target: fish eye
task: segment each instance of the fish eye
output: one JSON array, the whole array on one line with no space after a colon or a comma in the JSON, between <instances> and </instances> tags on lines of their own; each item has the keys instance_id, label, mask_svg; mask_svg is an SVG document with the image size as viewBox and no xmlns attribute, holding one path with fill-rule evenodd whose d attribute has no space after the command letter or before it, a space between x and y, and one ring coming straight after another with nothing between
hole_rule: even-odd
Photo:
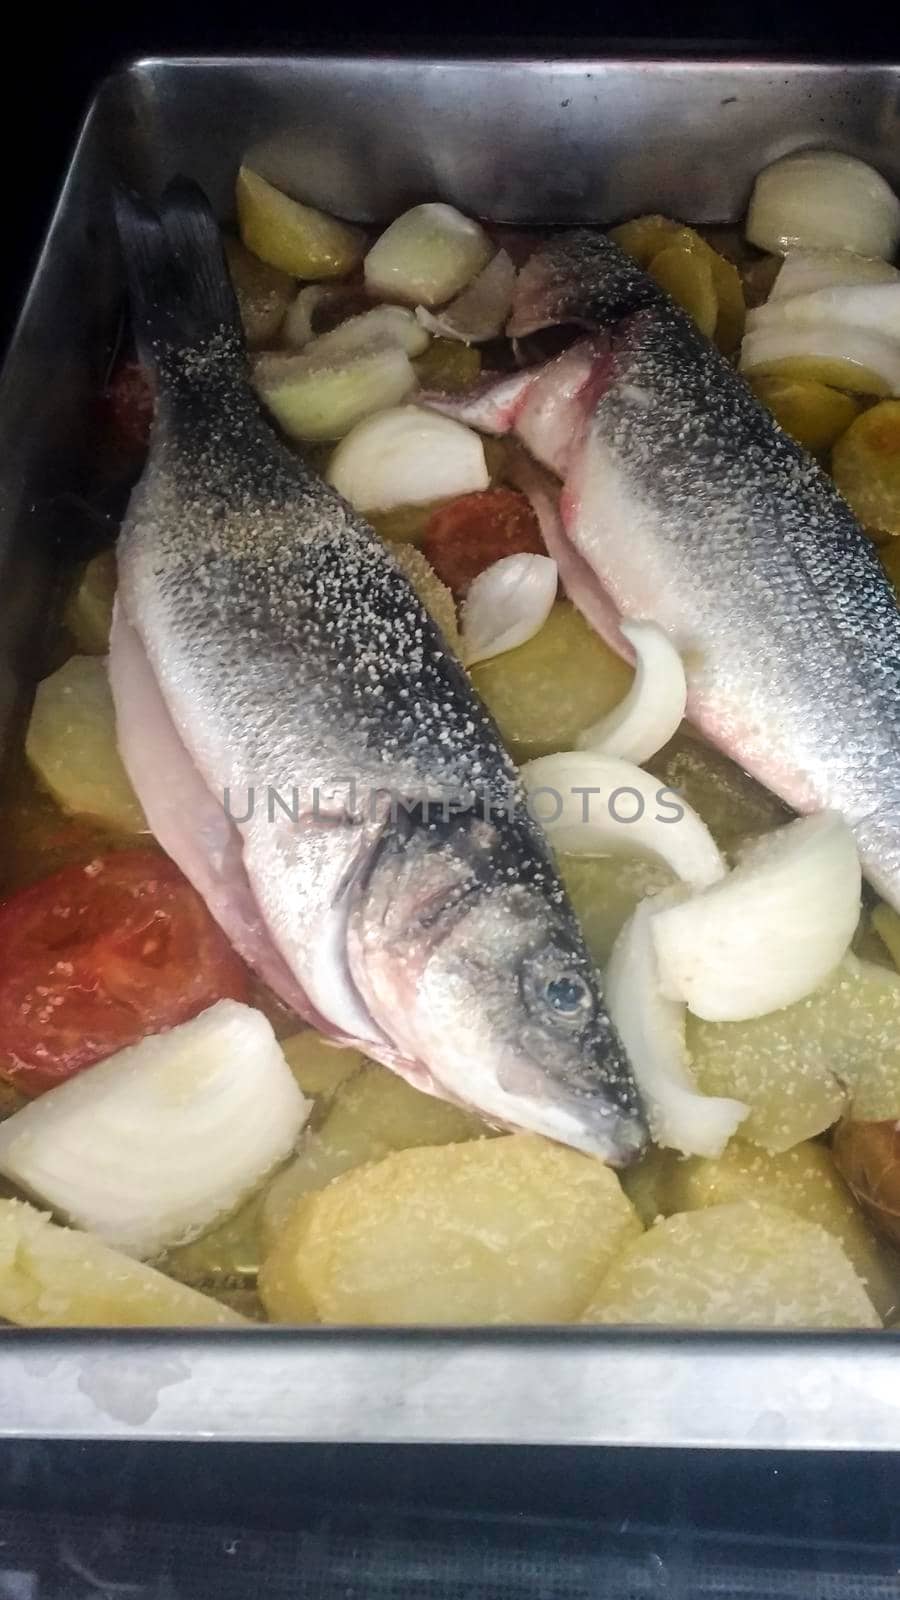
<instances>
[{"instance_id":1,"label":"fish eye","mask_svg":"<svg viewBox=\"0 0 900 1600\"><path fill-rule=\"evenodd\" d=\"M549 979L544 986L544 997L549 1007L562 1018L571 1019L582 1016L592 1009L592 996L588 985L580 975L574 972L565 972Z\"/></svg>"}]
</instances>

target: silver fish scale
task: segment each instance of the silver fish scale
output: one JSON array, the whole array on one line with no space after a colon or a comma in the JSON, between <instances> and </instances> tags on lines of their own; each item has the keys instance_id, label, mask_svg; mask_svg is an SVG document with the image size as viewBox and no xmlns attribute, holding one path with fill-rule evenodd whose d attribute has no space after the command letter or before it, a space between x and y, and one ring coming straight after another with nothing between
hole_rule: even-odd
<instances>
[{"instance_id":1,"label":"silver fish scale","mask_svg":"<svg viewBox=\"0 0 900 1600\"><path fill-rule=\"evenodd\" d=\"M274 785L338 780L353 772L361 787L380 784L408 794L472 791L496 804L523 803L516 771L455 657L380 539L348 505L276 440L251 401L224 383L199 414L193 389L180 415L177 395L157 428L151 465L133 501L122 540L123 564L137 586L147 635L166 639L166 675L185 681L221 734L221 743L239 751L244 770L236 781Z\"/></svg>"},{"instance_id":2,"label":"silver fish scale","mask_svg":"<svg viewBox=\"0 0 900 1600\"><path fill-rule=\"evenodd\" d=\"M592 419L593 436L640 511L648 558L658 562L669 596L681 610L701 656L689 673L692 688L713 710L720 702L738 710L753 731L744 760L761 775L781 766L794 767L811 781L818 805L835 805L856 828L862 852L876 880L900 886L900 611L874 549L825 472L781 429L726 360L649 278L606 237L578 232L551 245L541 258L549 301L559 318L612 329L613 378Z\"/></svg>"}]
</instances>

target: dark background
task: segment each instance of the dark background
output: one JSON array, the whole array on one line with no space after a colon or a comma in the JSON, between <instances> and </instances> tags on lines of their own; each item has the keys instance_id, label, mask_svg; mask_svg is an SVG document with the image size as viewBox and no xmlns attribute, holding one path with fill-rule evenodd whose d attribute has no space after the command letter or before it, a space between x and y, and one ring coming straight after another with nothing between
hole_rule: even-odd
<instances>
[{"instance_id":1,"label":"dark background","mask_svg":"<svg viewBox=\"0 0 900 1600\"><path fill-rule=\"evenodd\" d=\"M672 47L683 39L710 51L778 52L887 59L900 53L900 6L892 4L858 8L846 0L831 8L829 1L725 0L706 6L645 0L622 0L616 5L560 0L518 4L511 0L333 0L291 0L182 0L121 0L112 8L85 3L50 9L36 0L15 5L16 42L4 52L4 89L0 97L0 133L2 137L4 242L0 254L0 342L6 343L16 308L26 286L66 160L94 84L118 62L136 55L174 52L221 53L236 50L287 50L308 47L411 49L417 42L449 52L501 46L504 50L577 47L579 43Z\"/></svg>"}]
</instances>

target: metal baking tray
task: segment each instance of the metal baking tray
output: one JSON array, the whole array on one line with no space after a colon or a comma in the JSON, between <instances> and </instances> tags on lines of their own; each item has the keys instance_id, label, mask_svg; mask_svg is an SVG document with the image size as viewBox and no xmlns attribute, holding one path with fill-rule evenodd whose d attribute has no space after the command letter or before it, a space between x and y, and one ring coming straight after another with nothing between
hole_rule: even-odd
<instances>
[{"instance_id":1,"label":"metal baking tray","mask_svg":"<svg viewBox=\"0 0 900 1600\"><path fill-rule=\"evenodd\" d=\"M227 217L235 168L247 151L263 174L325 208L359 220L380 220L421 199L441 197L468 211L511 223L605 222L655 209L708 223L739 218L758 168L794 148L825 142L873 162L900 186L900 66L634 57L451 59L295 56L137 61L103 82L87 115L0 383L0 727L27 701L61 568L77 544L77 502L91 476L90 400L102 379L121 309L121 283L109 212L109 187L114 176L152 193L178 171L196 178ZM4 1332L0 1341L0 1434L80 1438L552 1443L779 1448L900 1448L900 1350L894 1334L697 1335L643 1330L260 1330L244 1333Z\"/></svg>"}]
</instances>

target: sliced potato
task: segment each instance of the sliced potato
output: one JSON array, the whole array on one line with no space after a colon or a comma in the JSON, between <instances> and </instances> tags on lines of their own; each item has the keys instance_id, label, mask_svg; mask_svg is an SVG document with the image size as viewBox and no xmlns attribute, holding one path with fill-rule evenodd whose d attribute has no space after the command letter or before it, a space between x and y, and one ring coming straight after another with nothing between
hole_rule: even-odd
<instances>
[{"instance_id":1,"label":"sliced potato","mask_svg":"<svg viewBox=\"0 0 900 1600\"><path fill-rule=\"evenodd\" d=\"M721 849L728 854L748 838L781 826L790 819L791 813L777 798L725 756L683 726L671 741L646 764L665 784L678 792L706 823Z\"/></svg>"},{"instance_id":2,"label":"sliced potato","mask_svg":"<svg viewBox=\"0 0 900 1600\"><path fill-rule=\"evenodd\" d=\"M595 964L603 968L609 959L616 938L641 900L670 886L676 881L671 869L659 859L640 856L595 857L573 854L561 854L558 860L559 868Z\"/></svg>"},{"instance_id":3,"label":"sliced potato","mask_svg":"<svg viewBox=\"0 0 900 1600\"><path fill-rule=\"evenodd\" d=\"M593 1324L639 1323L706 1328L881 1327L879 1316L838 1240L823 1228L776 1205L743 1201L672 1216L629 1245L610 1266L581 1320Z\"/></svg>"},{"instance_id":4,"label":"sliced potato","mask_svg":"<svg viewBox=\"0 0 900 1600\"><path fill-rule=\"evenodd\" d=\"M478 1116L418 1091L386 1068L368 1062L364 1069L346 1080L338 1091L323 1123L301 1141L298 1154L269 1185L263 1200L262 1225L266 1242L274 1244L301 1196L325 1186L337 1175L368 1162L377 1161L389 1153L411 1147L460 1142L483 1136L490 1131Z\"/></svg>"},{"instance_id":5,"label":"sliced potato","mask_svg":"<svg viewBox=\"0 0 900 1600\"><path fill-rule=\"evenodd\" d=\"M370 511L366 513L366 519L384 539L393 544L416 544L423 536L430 518L434 511L447 501L442 499L419 505L400 505L388 511Z\"/></svg>"},{"instance_id":6,"label":"sliced potato","mask_svg":"<svg viewBox=\"0 0 900 1600\"><path fill-rule=\"evenodd\" d=\"M147 823L119 756L115 728L115 714L105 661L93 655L72 656L65 665L38 685L26 739L26 754L41 781L65 810L92 818L107 826L131 833L147 832Z\"/></svg>"},{"instance_id":7,"label":"sliced potato","mask_svg":"<svg viewBox=\"0 0 900 1600\"><path fill-rule=\"evenodd\" d=\"M78 651L86 654L103 655L107 654L113 606L117 583L115 550L106 550L93 557L87 564L65 608L64 621L72 635Z\"/></svg>"},{"instance_id":8,"label":"sliced potato","mask_svg":"<svg viewBox=\"0 0 900 1600\"><path fill-rule=\"evenodd\" d=\"M880 1315L885 1319L897 1309L900 1273L885 1251L879 1249L861 1211L838 1172L829 1150L823 1144L806 1141L786 1152L774 1155L734 1139L718 1159L693 1158L668 1164L658 1188L661 1211L678 1213L743 1200L771 1201L826 1230L839 1240Z\"/></svg>"},{"instance_id":9,"label":"sliced potato","mask_svg":"<svg viewBox=\"0 0 900 1600\"><path fill-rule=\"evenodd\" d=\"M341 1086L362 1067L365 1058L355 1049L338 1047L311 1029L305 1029L281 1040L281 1049L297 1083L304 1095L310 1098L331 1100Z\"/></svg>"},{"instance_id":10,"label":"sliced potato","mask_svg":"<svg viewBox=\"0 0 900 1600\"><path fill-rule=\"evenodd\" d=\"M7 1320L28 1327L164 1327L244 1326L245 1319L225 1306L100 1243L88 1234L54 1225L48 1217L27 1204L13 1200L0 1200L0 1315Z\"/></svg>"},{"instance_id":11,"label":"sliced potato","mask_svg":"<svg viewBox=\"0 0 900 1600\"><path fill-rule=\"evenodd\" d=\"M246 167L241 167L236 184L236 204L242 242L261 261L296 278L314 280L344 277L362 261L366 243L364 232L320 211L293 200Z\"/></svg>"},{"instance_id":12,"label":"sliced potato","mask_svg":"<svg viewBox=\"0 0 900 1600\"><path fill-rule=\"evenodd\" d=\"M857 418L838 441L833 450L832 469L836 485L865 527L894 536L900 535L900 400L884 400Z\"/></svg>"},{"instance_id":13,"label":"sliced potato","mask_svg":"<svg viewBox=\"0 0 900 1600\"><path fill-rule=\"evenodd\" d=\"M435 389L453 393L463 391L477 381L481 372L481 356L477 348L437 336L425 352L413 362L419 384L424 388Z\"/></svg>"},{"instance_id":14,"label":"sliced potato","mask_svg":"<svg viewBox=\"0 0 900 1600\"><path fill-rule=\"evenodd\" d=\"M613 1172L595 1160L532 1135L510 1135L497 1140L406 1150L343 1176L302 1203L260 1273L260 1293L271 1317L280 1321L308 1320L311 1312L322 1322L362 1324L503 1324L571 1321L579 1315L606 1266L641 1227Z\"/></svg>"},{"instance_id":15,"label":"sliced potato","mask_svg":"<svg viewBox=\"0 0 900 1600\"><path fill-rule=\"evenodd\" d=\"M745 315L743 284L737 265L722 254L695 230L658 215L647 215L612 229L610 236L643 267L648 268L661 284L689 313L727 355L738 347L743 332ZM691 269L682 261L671 260L658 271L657 263L661 254L672 249L691 254L704 267ZM715 303L715 312L711 311L706 283L707 271Z\"/></svg>"},{"instance_id":16,"label":"sliced potato","mask_svg":"<svg viewBox=\"0 0 900 1600\"><path fill-rule=\"evenodd\" d=\"M603 642L569 601L557 601L542 629L526 644L474 666L471 676L476 690L495 719L508 749L518 761L574 747L577 735L621 700L630 685L633 670Z\"/></svg>"},{"instance_id":17,"label":"sliced potato","mask_svg":"<svg viewBox=\"0 0 900 1600\"><path fill-rule=\"evenodd\" d=\"M437 624L449 648L459 657L462 653L462 646L458 627L456 605L452 592L440 579L423 553L408 543L398 543L393 553L395 559L425 608Z\"/></svg>"},{"instance_id":18,"label":"sliced potato","mask_svg":"<svg viewBox=\"0 0 900 1600\"><path fill-rule=\"evenodd\" d=\"M775 377L751 378L750 384L758 398L771 411L782 428L811 453L826 452L847 429L859 413L861 403L849 395L812 380L797 380Z\"/></svg>"},{"instance_id":19,"label":"sliced potato","mask_svg":"<svg viewBox=\"0 0 900 1600\"><path fill-rule=\"evenodd\" d=\"M247 343L250 348L258 348L274 342L283 323L288 306L295 297L296 283L290 275L263 261L236 238L225 236L223 242L227 262Z\"/></svg>"},{"instance_id":20,"label":"sliced potato","mask_svg":"<svg viewBox=\"0 0 900 1600\"><path fill-rule=\"evenodd\" d=\"M706 337L711 339L715 331L718 313L718 302L709 262L699 253L684 245L670 244L655 255L649 267L650 275L692 318Z\"/></svg>"},{"instance_id":21,"label":"sliced potato","mask_svg":"<svg viewBox=\"0 0 900 1600\"><path fill-rule=\"evenodd\" d=\"M880 904L873 910L871 919L873 928L885 946L895 967L900 971L900 915L891 907L885 904Z\"/></svg>"},{"instance_id":22,"label":"sliced potato","mask_svg":"<svg viewBox=\"0 0 900 1600\"><path fill-rule=\"evenodd\" d=\"M261 398L288 436L300 441L328 441L340 439L365 417L402 401L415 385L415 375L408 357L399 344L376 343L368 350L320 361L311 350L296 354L266 353L257 358L254 367L254 384Z\"/></svg>"}]
</instances>

